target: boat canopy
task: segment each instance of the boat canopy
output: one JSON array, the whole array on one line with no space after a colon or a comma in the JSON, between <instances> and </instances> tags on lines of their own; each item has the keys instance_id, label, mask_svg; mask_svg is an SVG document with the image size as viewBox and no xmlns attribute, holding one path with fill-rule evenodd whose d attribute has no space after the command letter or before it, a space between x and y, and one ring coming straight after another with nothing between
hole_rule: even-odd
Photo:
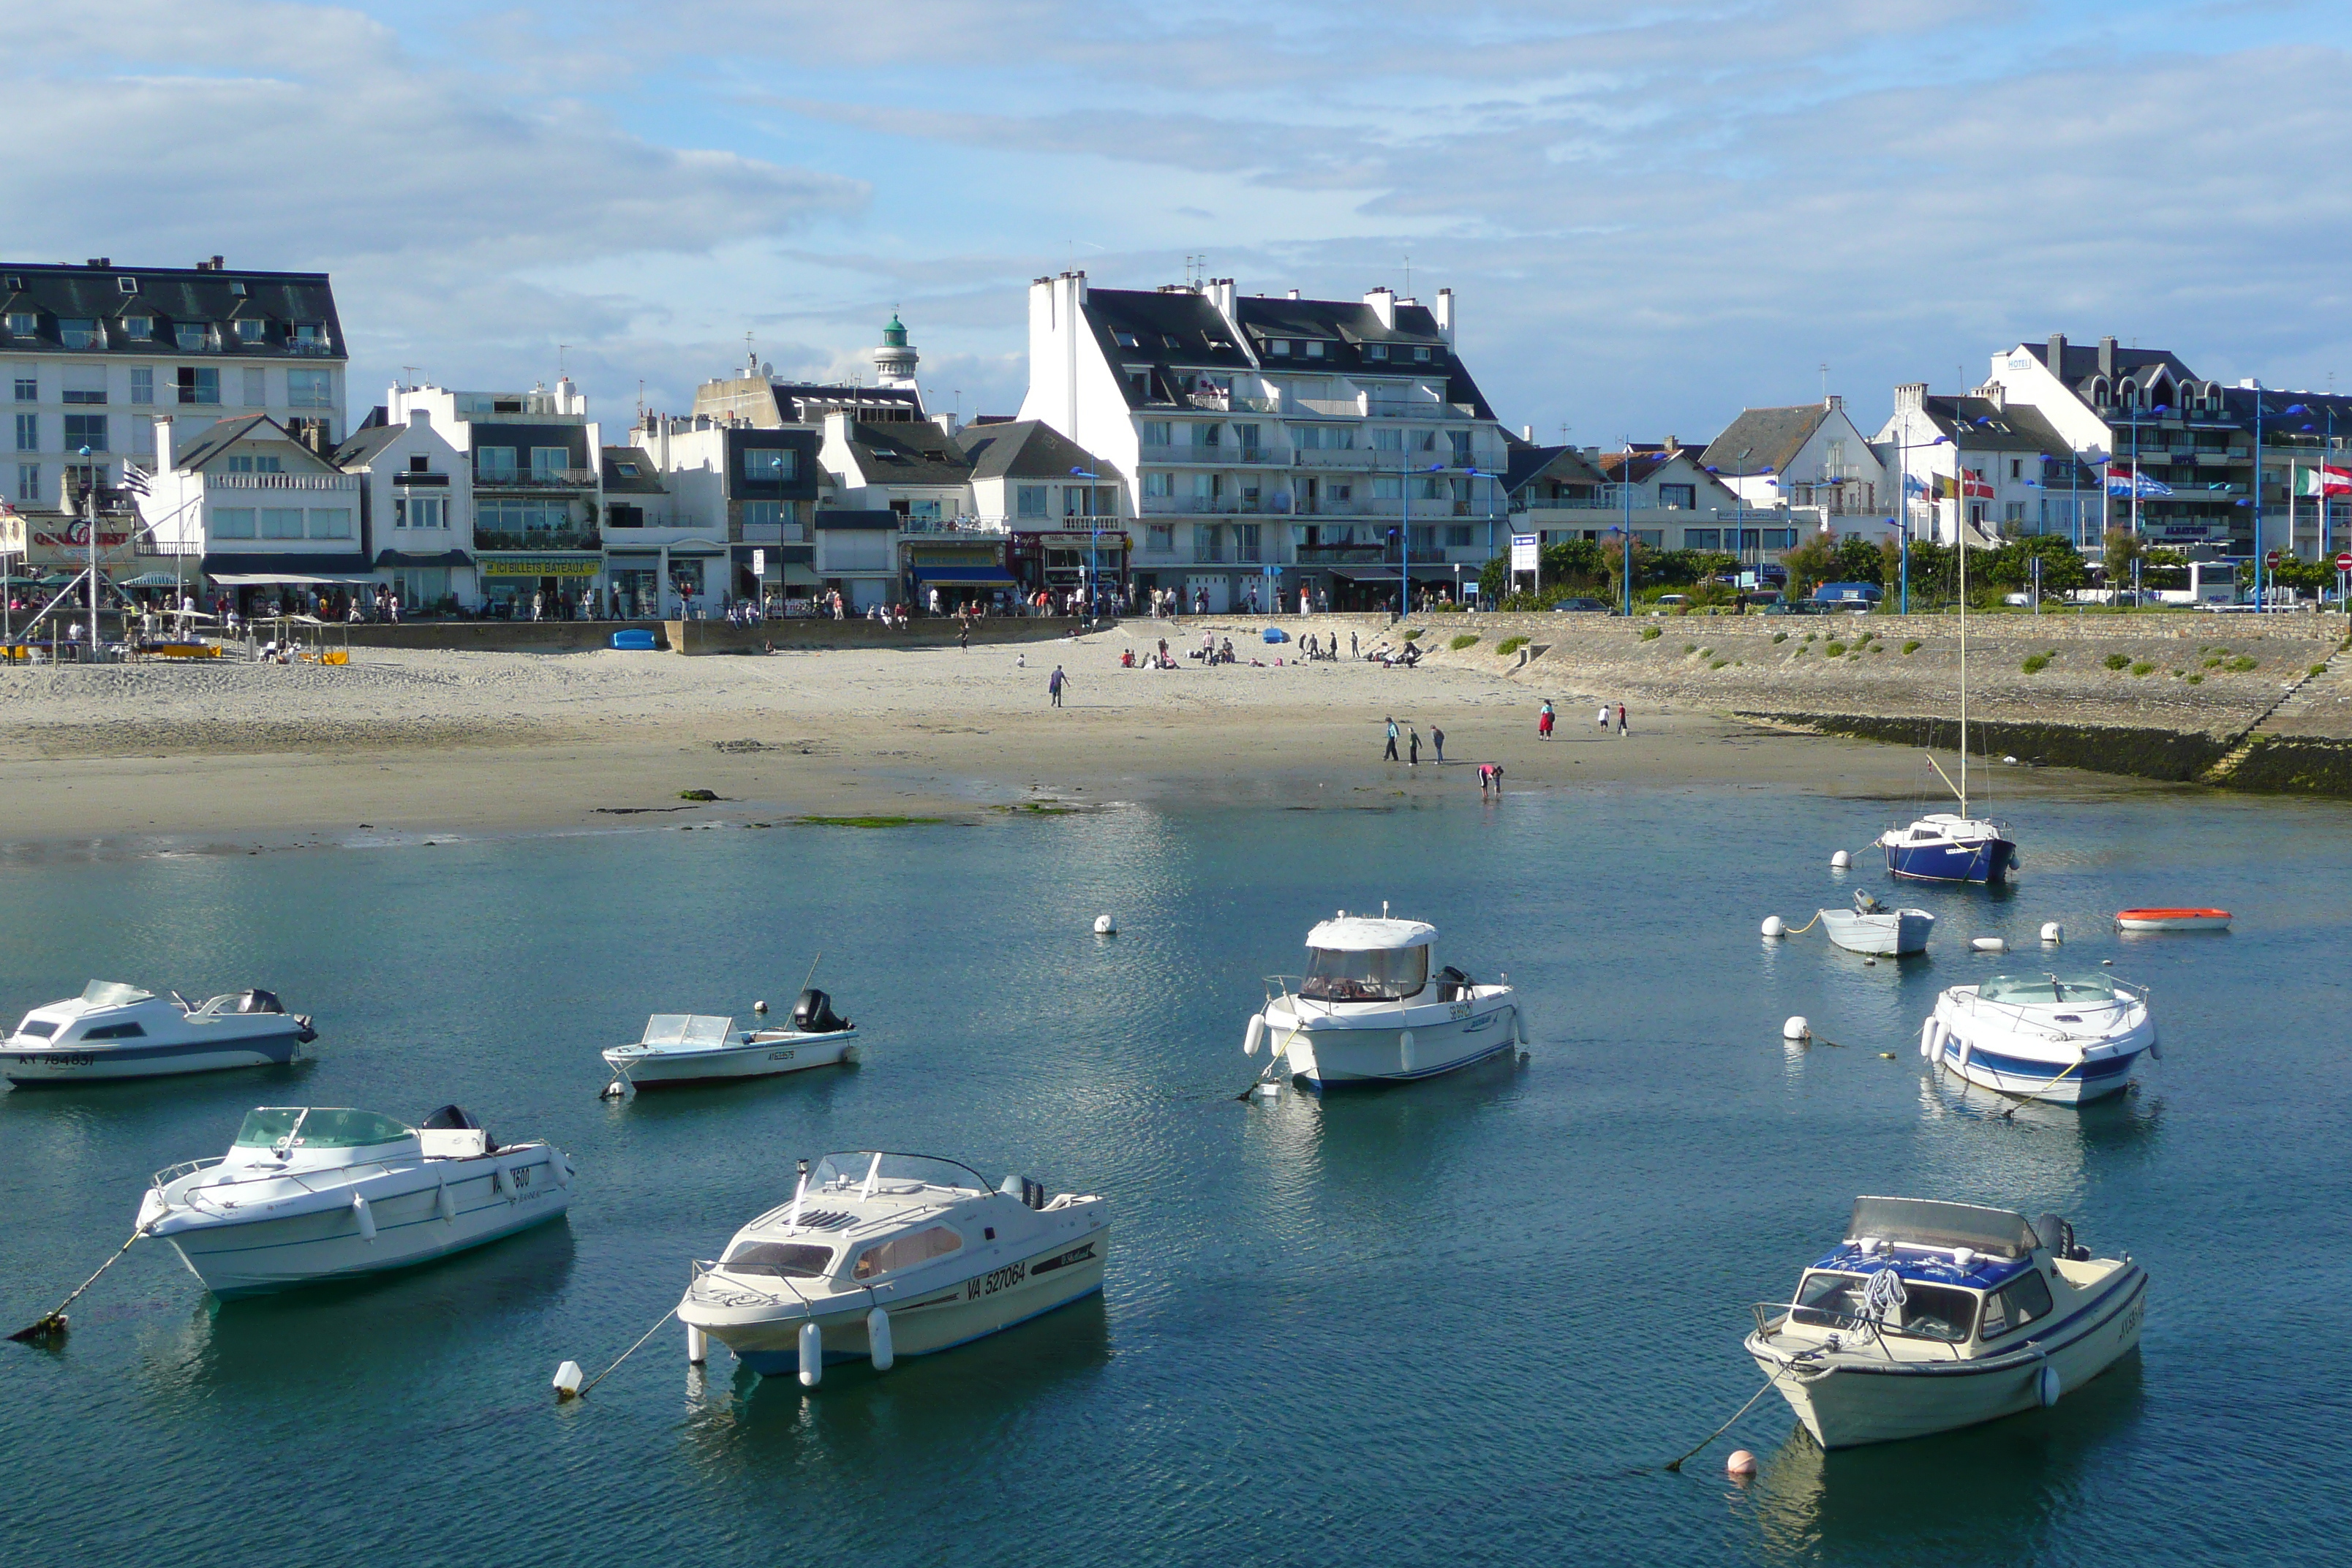
<instances>
[{"instance_id":1,"label":"boat canopy","mask_svg":"<svg viewBox=\"0 0 2352 1568\"><path fill-rule=\"evenodd\" d=\"M1312 949L1348 952L1392 951L1430 945L1437 932L1434 927L1422 921L1344 915L1318 923L1308 933L1306 945Z\"/></svg>"},{"instance_id":2,"label":"boat canopy","mask_svg":"<svg viewBox=\"0 0 2352 1568\"><path fill-rule=\"evenodd\" d=\"M346 1108L264 1108L249 1110L234 1142L236 1147L272 1147L281 1143L310 1149L363 1147L397 1142L415 1135L410 1126L379 1113Z\"/></svg>"},{"instance_id":3,"label":"boat canopy","mask_svg":"<svg viewBox=\"0 0 2352 1568\"><path fill-rule=\"evenodd\" d=\"M1848 1237L1874 1237L1894 1242L1934 1247L1967 1247L2011 1259L2028 1256L2036 1245L2036 1235L2022 1215L1984 1206L1932 1200L1864 1195L1855 1199Z\"/></svg>"},{"instance_id":4,"label":"boat canopy","mask_svg":"<svg viewBox=\"0 0 2352 1568\"><path fill-rule=\"evenodd\" d=\"M983 1195L992 1190L984 1178L960 1163L934 1156L867 1151L832 1152L819 1161L810 1174L808 1192L863 1187L871 1180L876 1191L904 1196L925 1186Z\"/></svg>"},{"instance_id":5,"label":"boat canopy","mask_svg":"<svg viewBox=\"0 0 2352 1568\"><path fill-rule=\"evenodd\" d=\"M152 999L152 992L123 983L92 979L88 983L79 999L89 1008L121 1006Z\"/></svg>"},{"instance_id":6,"label":"boat canopy","mask_svg":"<svg viewBox=\"0 0 2352 1568\"><path fill-rule=\"evenodd\" d=\"M1979 984L1978 995L1980 1001L2025 1005L2110 1002L2117 999L2118 989L2109 978L2097 974L2055 974L2046 973L2029 975L1994 975Z\"/></svg>"},{"instance_id":7,"label":"boat canopy","mask_svg":"<svg viewBox=\"0 0 2352 1568\"><path fill-rule=\"evenodd\" d=\"M725 1044L729 1039L732 1023L732 1016L682 1015L652 1015L649 1018L640 1043L650 1046L714 1046Z\"/></svg>"}]
</instances>

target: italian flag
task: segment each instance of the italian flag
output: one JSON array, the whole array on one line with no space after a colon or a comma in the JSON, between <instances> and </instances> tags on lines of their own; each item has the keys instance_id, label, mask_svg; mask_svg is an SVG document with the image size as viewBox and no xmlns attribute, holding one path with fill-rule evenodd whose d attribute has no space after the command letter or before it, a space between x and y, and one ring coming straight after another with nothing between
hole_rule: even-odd
<instances>
[{"instance_id":1,"label":"italian flag","mask_svg":"<svg viewBox=\"0 0 2352 1568\"><path fill-rule=\"evenodd\" d=\"M2352 469L2323 466L2296 469L2296 494L2305 496L2352 496Z\"/></svg>"}]
</instances>

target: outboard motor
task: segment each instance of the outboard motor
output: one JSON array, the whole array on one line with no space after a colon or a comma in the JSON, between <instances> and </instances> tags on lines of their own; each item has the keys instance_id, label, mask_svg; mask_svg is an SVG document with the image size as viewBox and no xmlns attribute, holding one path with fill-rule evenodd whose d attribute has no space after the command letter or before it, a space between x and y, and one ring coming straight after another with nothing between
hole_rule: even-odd
<instances>
[{"instance_id":1,"label":"outboard motor","mask_svg":"<svg viewBox=\"0 0 2352 1568\"><path fill-rule=\"evenodd\" d=\"M1047 1200L1046 1189L1043 1184L1026 1175L1008 1174L1000 1185L999 1192L1004 1195L1016 1196L1023 1205L1034 1210L1043 1210Z\"/></svg>"},{"instance_id":2,"label":"outboard motor","mask_svg":"<svg viewBox=\"0 0 2352 1568\"><path fill-rule=\"evenodd\" d=\"M234 1011L240 1014L281 1014L285 1011L275 994L264 990L253 989L239 994Z\"/></svg>"},{"instance_id":3,"label":"outboard motor","mask_svg":"<svg viewBox=\"0 0 2352 1568\"><path fill-rule=\"evenodd\" d=\"M2087 1261L2090 1256L2088 1248L2078 1245L2071 1224L2053 1213L2042 1215L2032 1224L2039 1239L2054 1258L2074 1261Z\"/></svg>"},{"instance_id":4,"label":"outboard motor","mask_svg":"<svg viewBox=\"0 0 2352 1568\"><path fill-rule=\"evenodd\" d=\"M1439 971L1439 1001L1452 1002L1467 998L1475 983L1465 973L1452 965L1446 965Z\"/></svg>"},{"instance_id":5,"label":"outboard motor","mask_svg":"<svg viewBox=\"0 0 2352 1568\"><path fill-rule=\"evenodd\" d=\"M834 1013L829 995L822 990L811 987L802 992L793 1007L792 1019L794 1028L802 1033L817 1034L837 1032L851 1027L849 1021Z\"/></svg>"},{"instance_id":6,"label":"outboard motor","mask_svg":"<svg viewBox=\"0 0 2352 1568\"><path fill-rule=\"evenodd\" d=\"M475 1118L457 1105L452 1103L444 1105L435 1110L419 1124L421 1130L455 1131L484 1131L484 1153L496 1153L499 1147Z\"/></svg>"}]
</instances>

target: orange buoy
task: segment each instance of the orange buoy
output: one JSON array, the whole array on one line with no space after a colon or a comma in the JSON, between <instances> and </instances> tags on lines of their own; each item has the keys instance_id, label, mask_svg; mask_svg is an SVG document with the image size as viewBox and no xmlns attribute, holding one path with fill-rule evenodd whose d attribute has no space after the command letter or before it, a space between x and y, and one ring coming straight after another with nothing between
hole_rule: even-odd
<instances>
[{"instance_id":1,"label":"orange buoy","mask_svg":"<svg viewBox=\"0 0 2352 1568\"><path fill-rule=\"evenodd\" d=\"M2230 911L2214 908L2167 907L2122 909L2114 918L2118 930L2146 931L2215 931L2227 930L2232 919Z\"/></svg>"}]
</instances>

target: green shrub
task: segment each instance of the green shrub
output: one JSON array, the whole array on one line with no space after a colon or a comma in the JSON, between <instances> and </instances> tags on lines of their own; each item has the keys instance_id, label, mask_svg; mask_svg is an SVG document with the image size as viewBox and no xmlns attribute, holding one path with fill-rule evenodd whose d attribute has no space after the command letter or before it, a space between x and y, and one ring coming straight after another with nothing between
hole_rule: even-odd
<instances>
[{"instance_id":1,"label":"green shrub","mask_svg":"<svg viewBox=\"0 0 2352 1568\"><path fill-rule=\"evenodd\" d=\"M1709 668L1713 669L1719 669L1726 667L1730 661L1725 658L1716 658L1711 661Z\"/></svg>"},{"instance_id":2,"label":"green shrub","mask_svg":"<svg viewBox=\"0 0 2352 1568\"><path fill-rule=\"evenodd\" d=\"M1498 646L1497 652L1502 655L1507 656L1528 645L1532 639L1526 636L1515 636L1506 639Z\"/></svg>"},{"instance_id":3,"label":"green shrub","mask_svg":"<svg viewBox=\"0 0 2352 1568\"><path fill-rule=\"evenodd\" d=\"M2201 684L2204 678L2201 673L2191 673L2185 678L2188 684Z\"/></svg>"},{"instance_id":4,"label":"green shrub","mask_svg":"<svg viewBox=\"0 0 2352 1568\"><path fill-rule=\"evenodd\" d=\"M1461 651L1476 644L1480 639L1480 635L1475 633L1458 635L1451 640L1449 647L1454 651Z\"/></svg>"},{"instance_id":5,"label":"green shrub","mask_svg":"<svg viewBox=\"0 0 2352 1568\"><path fill-rule=\"evenodd\" d=\"M1831 641L1826 645L1825 651L1832 658L1842 657L1846 651L1846 645L1836 641Z\"/></svg>"},{"instance_id":6,"label":"green shrub","mask_svg":"<svg viewBox=\"0 0 2352 1568\"><path fill-rule=\"evenodd\" d=\"M1810 644L1815 641L1818 634L1813 632L1808 631L1802 639L1805 643Z\"/></svg>"},{"instance_id":7,"label":"green shrub","mask_svg":"<svg viewBox=\"0 0 2352 1568\"><path fill-rule=\"evenodd\" d=\"M1697 646L1694 643L1686 643L1684 647L1683 652L1688 654L1698 651Z\"/></svg>"},{"instance_id":8,"label":"green shrub","mask_svg":"<svg viewBox=\"0 0 2352 1568\"><path fill-rule=\"evenodd\" d=\"M2202 660L2201 668L2210 669L2221 667L2224 660L2218 657L2208 657Z\"/></svg>"},{"instance_id":9,"label":"green shrub","mask_svg":"<svg viewBox=\"0 0 2352 1568\"><path fill-rule=\"evenodd\" d=\"M1423 634L1424 628L1416 628L1409 630L1404 633L1404 640L1410 643L1419 639Z\"/></svg>"},{"instance_id":10,"label":"green shrub","mask_svg":"<svg viewBox=\"0 0 2352 1568\"><path fill-rule=\"evenodd\" d=\"M2038 654L2029 656L2022 661L2021 668L2024 673L2031 674L2036 673L2048 667L2051 661L2047 656Z\"/></svg>"},{"instance_id":11,"label":"green shrub","mask_svg":"<svg viewBox=\"0 0 2352 1568\"><path fill-rule=\"evenodd\" d=\"M2130 666L2130 673L2136 677L2144 677L2153 672L2158 667L2150 662L2142 661L2134 663Z\"/></svg>"},{"instance_id":12,"label":"green shrub","mask_svg":"<svg viewBox=\"0 0 2352 1568\"><path fill-rule=\"evenodd\" d=\"M1913 654L1923 645L1921 641L1917 639L1906 640L1901 651L1906 655Z\"/></svg>"},{"instance_id":13,"label":"green shrub","mask_svg":"<svg viewBox=\"0 0 2352 1568\"><path fill-rule=\"evenodd\" d=\"M2309 667L2308 675L2315 678L2324 673L2327 667L2325 662L2313 665Z\"/></svg>"},{"instance_id":14,"label":"green shrub","mask_svg":"<svg viewBox=\"0 0 2352 1568\"><path fill-rule=\"evenodd\" d=\"M1801 645L1793 650L1793 657L1806 657L1811 650Z\"/></svg>"},{"instance_id":15,"label":"green shrub","mask_svg":"<svg viewBox=\"0 0 2352 1568\"><path fill-rule=\"evenodd\" d=\"M2107 656L2103 661L2104 666L2107 670L2116 671L2126 668L2131 662L2128 656L2118 653Z\"/></svg>"},{"instance_id":16,"label":"green shrub","mask_svg":"<svg viewBox=\"0 0 2352 1568\"><path fill-rule=\"evenodd\" d=\"M1641 640L1645 641L1654 640L1660 637L1662 634L1662 628L1654 626L1648 626L1642 629L1639 635Z\"/></svg>"},{"instance_id":17,"label":"green shrub","mask_svg":"<svg viewBox=\"0 0 2352 1568\"><path fill-rule=\"evenodd\" d=\"M2235 672L2248 672L2256 668L2259 663L2255 658L2246 656L2239 656L2230 659L2225 668Z\"/></svg>"},{"instance_id":18,"label":"green shrub","mask_svg":"<svg viewBox=\"0 0 2352 1568\"><path fill-rule=\"evenodd\" d=\"M1786 641L1789 634L1785 632L1775 632L1770 639L1773 644L1779 644Z\"/></svg>"}]
</instances>

